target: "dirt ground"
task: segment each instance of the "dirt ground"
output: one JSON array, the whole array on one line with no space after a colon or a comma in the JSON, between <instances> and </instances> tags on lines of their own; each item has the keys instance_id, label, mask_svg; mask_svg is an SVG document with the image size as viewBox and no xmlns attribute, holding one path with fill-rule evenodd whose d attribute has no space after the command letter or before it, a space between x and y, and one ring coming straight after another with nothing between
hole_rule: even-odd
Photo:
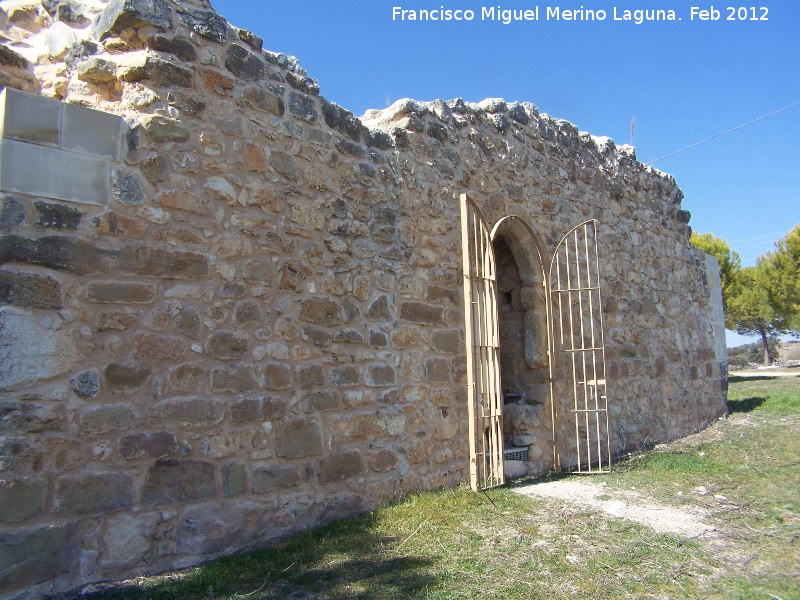
<instances>
[{"instance_id":1,"label":"dirt ground","mask_svg":"<svg viewBox=\"0 0 800 600\"><path fill-rule=\"evenodd\" d=\"M633 490L616 489L604 483L593 483L589 481L567 480L556 481L522 485L516 488L516 492L527 496L553 498L598 509L611 516L638 522L662 533L674 534L687 538L710 538L716 536L716 528L703 522L708 512L701 508L685 509L665 506L654 503Z\"/></svg>"}]
</instances>

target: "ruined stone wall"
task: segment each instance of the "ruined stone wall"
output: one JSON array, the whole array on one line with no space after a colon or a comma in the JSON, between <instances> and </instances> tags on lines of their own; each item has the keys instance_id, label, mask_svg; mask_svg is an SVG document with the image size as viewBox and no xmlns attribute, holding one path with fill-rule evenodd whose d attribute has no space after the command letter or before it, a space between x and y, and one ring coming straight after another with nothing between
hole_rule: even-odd
<instances>
[{"instance_id":1,"label":"ruined stone wall","mask_svg":"<svg viewBox=\"0 0 800 600\"><path fill-rule=\"evenodd\" d=\"M550 252L569 228L590 217L599 220L613 449L617 454L691 432L725 412L724 373L716 356L704 258L688 244L688 213L680 209L682 194L673 179L637 162L631 150L542 114L531 104L402 101L360 119L325 99L295 59L263 50L259 37L230 25L204 1L128 0L80 6L65 2L0 2L6 41L0 47L0 86L4 85L0 189L0 597L71 589L82 584L184 566L400 497L411 490L456 485L468 476L459 194L468 192L492 224L510 213L527 222ZM531 439L530 473L548 469L552 458L547 439Z\"/></svg>"}]
</instances>

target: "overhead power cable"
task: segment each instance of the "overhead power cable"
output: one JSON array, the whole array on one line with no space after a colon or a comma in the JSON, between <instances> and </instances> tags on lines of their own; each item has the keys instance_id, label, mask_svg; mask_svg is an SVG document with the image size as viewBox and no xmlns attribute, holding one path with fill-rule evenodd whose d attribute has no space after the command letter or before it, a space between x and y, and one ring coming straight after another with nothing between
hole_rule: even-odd
<instances>
[{"instance_id":1,"label":"overhead power cable","mask_svg":"<svg viewBox=\"0 0 800 600\"><path fill-rule=\"evenodd\" d=\"M656 159L647 163L648 166L653 164L658 161L668 158L723 136L738 130L792 108L796 106L800 105L800 100L790 105L786 106L771 113L758 118L706 139Z\"/></svg>"}]
</instances>

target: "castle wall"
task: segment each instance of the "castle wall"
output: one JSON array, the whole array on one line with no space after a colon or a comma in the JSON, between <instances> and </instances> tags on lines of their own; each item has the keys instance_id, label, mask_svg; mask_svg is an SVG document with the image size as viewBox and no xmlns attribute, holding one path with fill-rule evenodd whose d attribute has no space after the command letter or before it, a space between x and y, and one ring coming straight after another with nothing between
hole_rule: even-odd
<instances>
[{"instance_id":1,"label":"castle wall","mask_svg":"<svg viewBox=\"0 0 800 600\"><path fill-rule=\"evenodd\" d=\"M714 326L704 256L691 247L681 192L672 178L637 162L631 149L581 132L571 124L540 114L533 105L490 100L480 103L402 101L360 119L319 95L319 87L291 57L264 51L259 37L230 25L206 3L126 0L76 12L70 2L2 5L7 42L0 49L0 85L5 86L0 160L0 594L70 590L82 584L185 566L397 499L410 491L457 485L468 477L464 329L458 196L467 192L492 223L511 213L526 221L551 251L569 228L591 217L599 222L613 451L620 454L693 432L725 412L724 363L715 353ZM548 469L548 447L531 456L530 472Z\"/></svg>"}]
</instances>

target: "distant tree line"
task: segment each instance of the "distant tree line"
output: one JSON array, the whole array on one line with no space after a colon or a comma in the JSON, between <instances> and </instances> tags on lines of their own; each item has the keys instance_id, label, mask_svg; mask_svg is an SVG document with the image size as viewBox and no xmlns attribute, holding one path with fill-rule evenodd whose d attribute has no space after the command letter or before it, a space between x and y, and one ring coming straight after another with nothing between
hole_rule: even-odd
<instances>
[{"instance_id":1,"label":"distant tree line","mask_svg":"<svg viewBox=\"0 0 800 600\"><path fill-rule=\"evenodd\" d=\"M726 327L743 335L760 335L763 352L763 361L765 365L771 364L775 357L775 345L769 342L781 334L800 335L800 224L797 224L786 236L775 243L775 249L759 257L755 267L742 267L739 255L731 250L727 242L709 233L700 234L693 232L690 240L694 246L714 256L719 260Z\"/></svg>"}]
</instances>

